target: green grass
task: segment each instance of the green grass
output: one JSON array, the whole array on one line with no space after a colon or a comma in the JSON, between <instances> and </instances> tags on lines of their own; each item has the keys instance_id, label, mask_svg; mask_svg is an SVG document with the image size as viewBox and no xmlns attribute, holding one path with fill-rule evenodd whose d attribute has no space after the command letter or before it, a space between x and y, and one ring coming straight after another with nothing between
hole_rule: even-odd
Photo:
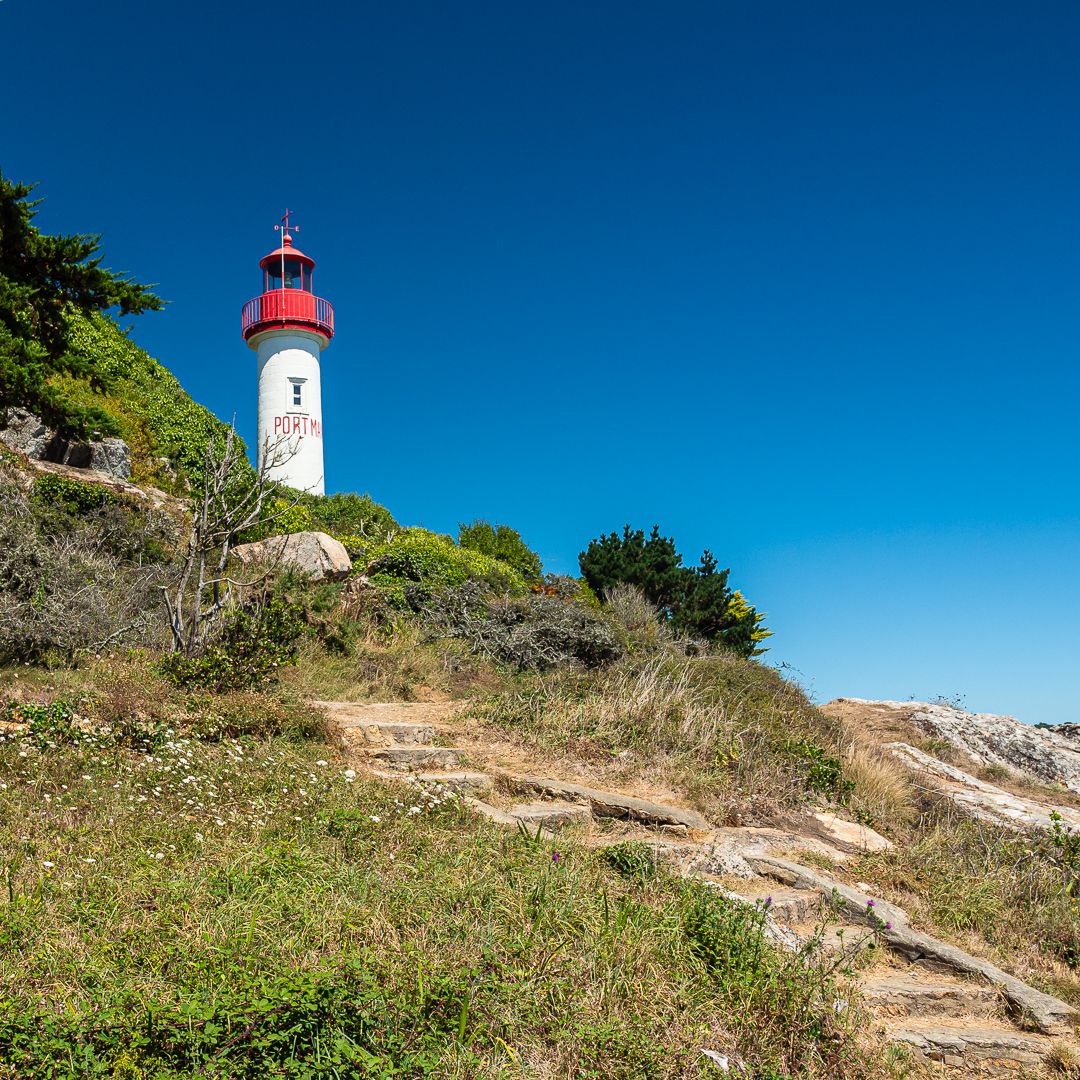
<instances>
[{"instance_id":1,"label":"green grass","mask_svg":"<svg viewBox=\"0 0 1080 1080\"><path fill-rule=\"evenodd\" d=\"M0 915L0 1077L366 1076L662 1078L697 1075L701 1047L739 1053L762 1075L868 1075L873 1063L856 1045L857 1009L835 1015L830 980L801 959L773 953L750 914L663 871L629 875L574 841L553 846L497 830L449 797L424 797L406 785L385 786L360 779L319 740L243 738L204 743L169 727L108 733L73 728L56 709L30 734L0 741L0 858L4 876Z\"/></svg>"}]
</instances>

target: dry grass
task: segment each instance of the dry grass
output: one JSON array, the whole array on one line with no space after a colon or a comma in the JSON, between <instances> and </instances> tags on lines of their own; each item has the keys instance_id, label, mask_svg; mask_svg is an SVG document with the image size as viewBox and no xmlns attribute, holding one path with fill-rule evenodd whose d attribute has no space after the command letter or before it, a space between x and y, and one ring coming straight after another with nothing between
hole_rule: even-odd
<instances>
[{"instance_id":1,"label":"dry grass","mask_svg":"<svg viewBox=\"0 0 1080 1080\"><path fill-rule=\"evenodd\" d=\"M850 799L851 809L864 819L890 830L910 824L916 811L916 798L910 782L908 771L887 752L876 746L859 742L852 739L844 756L844 776L856 785Z\"/></svg>"},{"instance_id":2,"label":"dry grass","mask_svg":"<svg viewBox=\"0 0 1080 1080\"><path fill-rule=\"evenodd\" d=\"M481 697L466 715L506 730L551 758L624 761L614 776L624 788L638 784L684 793L704 811L722 822L738 813L745 821L764 820L777 811L806 802L811 761L805 755L806 746L815 747L828 758L839 754L839 724L817 712L800 690L763 665L720 652L690 658L665 650L631 654L607 668L592 671L558 670L547 675L521 676L507 689Z\"/></svg>"}]
</instances>

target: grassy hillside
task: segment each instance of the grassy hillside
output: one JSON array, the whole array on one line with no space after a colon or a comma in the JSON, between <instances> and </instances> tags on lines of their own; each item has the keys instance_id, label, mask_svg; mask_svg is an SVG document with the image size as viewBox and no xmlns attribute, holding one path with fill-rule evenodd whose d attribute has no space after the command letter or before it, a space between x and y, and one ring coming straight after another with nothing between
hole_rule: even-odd
<instances>
[{"instance_id":1,"label":"grassy hillside","mask_svg":"<svg viewBox=\"0 0 1080 1080\"><path fill-rule=\"evenodd\" d=\"M61 374L54 381L58 389L75 404L100 406L116 420L119 434L133 448L133 481L169 486L172 478L155 458L168 458L172 468L183 474L197 474L208 439L226 428L209 410L195 402L167 368L134 343L111 317L98 314L72 316L74 348L95 357L95 370L108 381L112 392L104 394L92 389L88 380Z\"/></svg>"},{"instance_id":2,"label":"grassy hillside","mask_svg":"<svg viewBox=\"0 0 1080 1080\"><path fill-rule=\"evenodd\" d=\"M314 639L279 685L256 694L198 695L178 692L156 677L145 656L115 657L80 673L0 672L5 696L58 704L10 706L7 718L31 722L31 734L0 739L0 854L6 874L0 925L0 1076L311 1076L675 1078L703 1075L701 1049L741 1054L760 1078L793 1075L868 1076L880 1071L855 1008L838 1016L829 1003L844 992L841 974L777 951L761 938L760 916L658 866L646 846L598 850L572 834L551 843L498 830L447 794L357 777L324 740L311 690L339 690L347 668L379 655L416 694L455 684L459 693L486 688L484 710L534 694L536 682L459 650L456 675L448 673L447 648L372 628L350 660L324 662ZM738 695L781 696L805 714L805 734L830 727L753 661L732 661L726 681ZM671 737L632 725L603 734L605 748L637 746L644 762ZM783 802L804 799L805 771L797 759L770 751L765 738L760 752L785 779ZM556 675L560 700L580 699L584 687L569 673ZM658 678L644 658L627 660L621 674ZM504 711L494 722L516 724Z\"/></svg>"}]
</instances>

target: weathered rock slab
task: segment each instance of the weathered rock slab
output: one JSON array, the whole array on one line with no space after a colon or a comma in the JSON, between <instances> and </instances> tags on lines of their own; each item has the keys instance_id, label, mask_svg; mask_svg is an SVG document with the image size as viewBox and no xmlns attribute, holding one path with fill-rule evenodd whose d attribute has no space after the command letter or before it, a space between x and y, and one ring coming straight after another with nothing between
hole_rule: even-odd
<instances>
[{"instance_id":1,"label":"weathered rock slab","mask_svg":"<svg viewBox=\"0 0 1080 1080\"><path fill-rule=\"evenodd\" d=\"M996 988L988 984L919 978L910 974L893 972L883 976L864 978L860 983L860 988L868 1005L881 1017L991 1015L1000 1008L1001 994Z\"/></svg>"},{"instance_id":2,"label":"weathered rock slab","mask_svg":"<svg viewBox=\"0 0 1080 1080\"><path fill-rule=\"evenodd\" d=\"M429 724L417 723L370 723L362 719L337 721L341 729L368 746L421 746L430 743L435 735L435 728Z\"/></svg>"},{"instance_id":3,"label":"weathered rock slab","mask_svg":"<svg viewBox=\"0 0 1080 1080\"><path fill-rule=\"evenodd\" d=\"M841 818L834 814L826 812L819 812L812 815L824 834L834 843L843 849L850 848L858 851L879 852L890 850L893 845L888 839L867 826Z\"/></svg>"},{"instance_id":4,"label":"weathered rock slab","mask_svg":"<svg viewBox=\"0 0 1080 1080\"><path fill-rule=\"evenodd\" d=\"M84 441L65 438L46 426L40 418L23 408L9 408L6 413L6 426L0 428L0 440L11 449L24 453L32 460L46 461L75 468L90 469L120 480L129 480L132 470L132 453L124 440L114 437Z\"/></svg>"},{"instance_id":5,"label":"weathered rock slab","mask_svg":"<svg viewBox=\"0 0 1080 1080\"><path fill-rule=\"evenodd\" d=\"M321 532L301 532L272 537L265 540L240 545L233 549L233 553L246 566L256 563L285 565L310 575L312 581L331 580L342 580L348 576L352 568L351 561L344 546L328 534Z\"/></svg>"},{"instance_id":6,"label":"weathered rock slab","mask_svg":"<svg viewBox=\"0 0 1080 1080\"><path fill-rule=\"evenodd\" d=\"M1015 1071L1042 1061L1047 1047L1044 1041L1031 1036L1000 1028L955 1027L925 1023L916 1023L893 1029L890 1033L893 1039L913 1046L930 1059L957 1066L986 1062L999 1065L1002 1070Z\"/></svg>"},{"instance_id":7,"label":"weathered rock slab","mask_svg":"<svg viewBox=\"0 0 1080 1080\"><path fill-rule=\"evenodd\" d=\"M520 819L506 812L473 797L468 797L464 800L468 806L485 817L499 825L520 830L527 828L526 824ZM528 829L530 836L538 835L543 840L553 840L555 835L551 830L541 825L536 830Z\"/></svg>"},{"instance_id":8,"label":"weathered rock slab","mask_svg":"<svg viewBox=\"0 0 1080 1080\"><path fill-rule=\"evenodd\" d=\"M589 807L579 803L551 802L539 802L529 804L512 806L509 812L510 816L525 823L541 823L549 827L557 827L574 822L579 823L591 822L592 814Z\"/></svg>"},{"instance_id":9,"label":"weathered rock slab","mask_svg":"<svg viewBox=\"0 0 1080 1080\"><path fill-rule=\"evenodd\" d=\"M428 788L443 785L458 792L483 790L492 786L492 777L485 773L465 771L458 772L430 773L416 774L416 780Z\"/></svg>"},{"instance_id":10,"label":"weathered rock slab","mask_svg":"<svg viewBox=\"0 0 1080 1080\"><path fill-rule=\"evenodd\" d=\"M1025 772L1046 784L1059 783L1080 794L1080 746L1066 734L1074 725L1062 726L1062 732L1034 727L1010 716L968 712L947 706L918 702L877 701L854 698L840 698L837 703L848 702L901 712L929 736L945 740L968 755L974 764L985 765L997 764Z\"/></svg>"},{"instance_id":11,"label":"weathered rock slab","mask_svg":"<svg viewBox=\"0 0 1080 1080\"><path fill-rule=\"evenodd\" d=\"M460 751L450 748L427 746L376 746L357 748L357 752L368 759L387 763L399 769L413 769L428 768L451 769L459 763Z\"/></svg>"}]
</instances>

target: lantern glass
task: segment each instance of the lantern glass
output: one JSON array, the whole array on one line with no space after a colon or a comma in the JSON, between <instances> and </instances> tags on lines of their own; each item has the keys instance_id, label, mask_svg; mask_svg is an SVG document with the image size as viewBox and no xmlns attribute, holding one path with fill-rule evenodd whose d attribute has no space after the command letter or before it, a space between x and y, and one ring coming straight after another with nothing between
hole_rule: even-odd
<instances>
[{"instance_id":1,"label":"lantern glass","mask_svg":"<svg viewBox=\"0 0 1080 1080\"><path fill-rule=\"evenodd\" d=\"M264 292L284 288L311 291L311 278L310 271L300 261L287 259L283 261L275 260L265 268Z\"/></svg>"}]
</instances>

